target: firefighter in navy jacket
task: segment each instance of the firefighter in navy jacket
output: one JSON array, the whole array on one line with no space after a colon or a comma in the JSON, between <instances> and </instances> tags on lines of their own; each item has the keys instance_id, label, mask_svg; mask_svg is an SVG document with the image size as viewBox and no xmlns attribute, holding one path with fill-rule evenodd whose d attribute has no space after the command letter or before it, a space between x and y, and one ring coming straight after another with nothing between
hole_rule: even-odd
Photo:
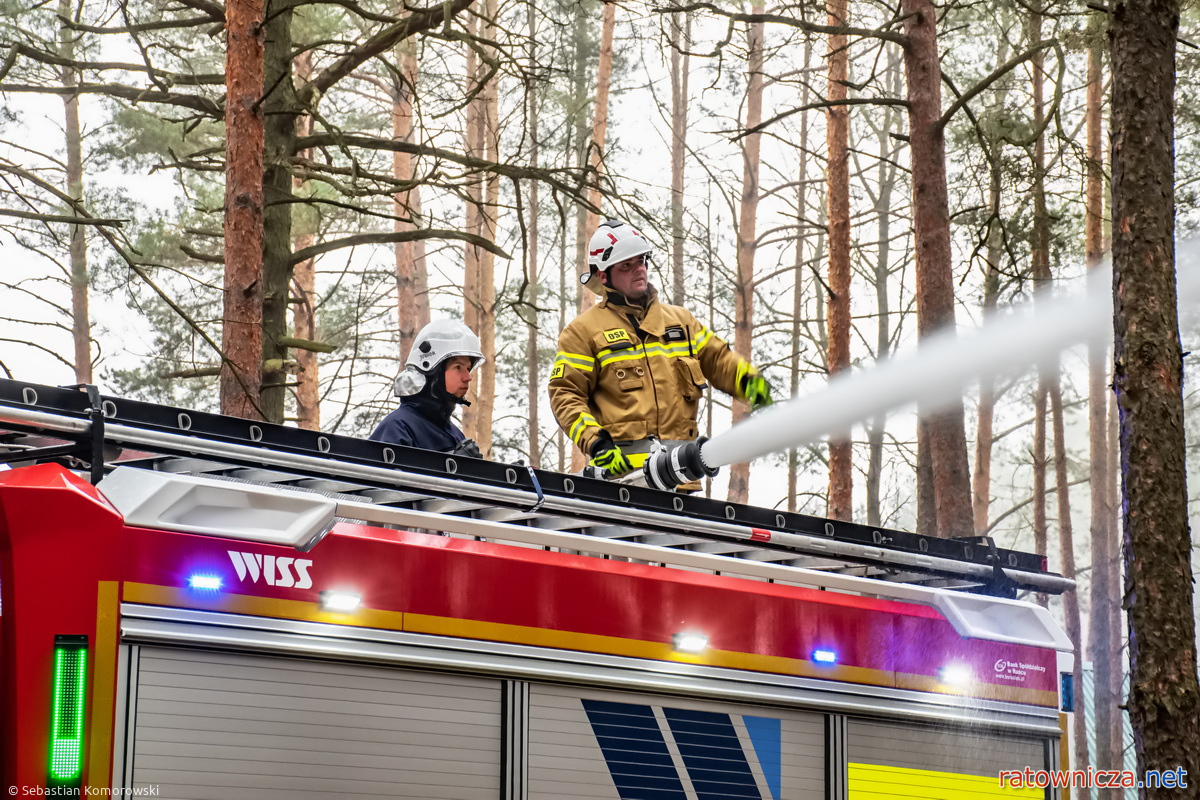
<instances>
[{"instance_id":1,"label":"firefighter in navy jacket","mask_svg":"<svg viewBox=\"0 0 1200 800\"><path fill-rule=\"evenodd\" d=\"M643 465L653 437L668 445L696 439L699 397L709 383L757 408L770 403L770 388L754 367L683 308L663 303L646 275L652 245L626 222L605 221L589 241L589 273L580 279L603 299L571 322L561 334L549 382L550 403L560 426L591 461L616 477Z\"/></svg>"},{"instance_id":2,"label":"firefighter in navy jacket","mask_svg":"<svg viewBox=\"0 0 1200 800\"><path fill-rule=\"evenodd\" d=\"M478 447L450 420L456 405L469 405L465 398L474 370L485 361L478 337L463 323L452 320L437 320L426 325L415 338L404 369L395 381L395 394L401 398L401 405L381 422L369 438L376 441L477 457L481 457Z\"/></svg>"}]
</instances>

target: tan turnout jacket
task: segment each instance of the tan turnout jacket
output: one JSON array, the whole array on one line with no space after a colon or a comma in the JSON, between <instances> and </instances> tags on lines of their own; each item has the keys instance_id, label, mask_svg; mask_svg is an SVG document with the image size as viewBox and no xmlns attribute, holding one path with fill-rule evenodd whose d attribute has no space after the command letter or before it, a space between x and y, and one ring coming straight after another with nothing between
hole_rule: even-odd
<instances>
[{"instance_id":1,"label":"tan turnout jacket","mask_svg":"<svg viewBox=\"0 0 1200 800\"><path fill-rule=\"evenodd\" d=\"M581 314L562 331L549 382L551 406L559 424L585 455L603 428L618 442L641 440L651 436L664 440L695 440L699 397L708 384L737 397L735 382L739 364L744 361L687 310L658 301L657 290L651 287L648 308L629 303L619 294L609 291L600 303Z\"/></svg>"}]
</instances>

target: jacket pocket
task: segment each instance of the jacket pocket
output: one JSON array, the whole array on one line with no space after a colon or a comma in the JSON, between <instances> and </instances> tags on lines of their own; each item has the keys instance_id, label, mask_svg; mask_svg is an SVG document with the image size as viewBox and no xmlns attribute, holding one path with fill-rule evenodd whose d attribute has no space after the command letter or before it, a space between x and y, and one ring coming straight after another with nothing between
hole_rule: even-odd
<instances>
[{"instance_id":1,"label":"jacket pocket","mask_svg":"<svg viewBox=\"0 0 1200 800\"><path fill-rule=\"evenodd\" d=\"M707 382L698 359L688 356L682 356L675 359L677 372L681 381L681 388L686 392L688 388L693 386L697 389L703 389L707 387Z\"/></svg>"},{"instance_id":2,"label":"jacket pocket","mask_svg":"<svg viewBox=\"0 0 1200 800\"><path fill-rule=\"evenodd\" d=\"M633 365L629 366L618 366L613 368L614 374L618 384L619 389L624 392L632 392L642 389L645 385L645 367L640 365Z\"/></svg>"}]
</instances>

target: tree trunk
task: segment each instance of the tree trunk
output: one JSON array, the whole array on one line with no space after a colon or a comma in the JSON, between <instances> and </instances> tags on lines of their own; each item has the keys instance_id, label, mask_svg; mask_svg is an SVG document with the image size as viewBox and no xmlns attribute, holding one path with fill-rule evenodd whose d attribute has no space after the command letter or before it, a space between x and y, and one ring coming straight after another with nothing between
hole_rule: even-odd
<instances>
[{"instance_id":1,"label":"tree trunk","mask_svg":"<svg viewBox=\"0 0 1200 800\"><path fill-rule=\"evenodd\" d=\"M916 501L917 505L916 522L916 529L919 534L927 536L938 536L938 532L932 459L930 448L930 434L928 421L919 418L917 423L916 484Z\"/></svg>"},{"instance_id":2,"label":"tree trunk","mask_svg":"<svg viewBox=\"0 0 1200 800\"><path fill-rule=\"evenodd\" d=\"M484 68L475 50L468 47L466 58L466 94L476 93L465 109L464 151L469 156L481 159L485 157L485 117L483 91L479 84ZM481 273L482 251L476 245L464 244L463 321L482 340L482 278ZM465 229L468 234L481 236L483 231L485 183L482 173L476 173L469 178L465 187ZM473 405L463 409L462 428L466 437L477 440L478 407ZM467 36L477 38L480 34L480 21L474 14L467 23ZM470 396L474 405L479 391L478 381L473 381Z\"/></svg>"},{"instance_id":3,"label":"tree trunk","mask_svg":"<svg viewBox=\"0 0 1200 800\"><path fill-rule=\"evenodd\" d=\"M589 192L588 199L593 206L599 208L603 200L599 189L600 177L604 170L606 139L609 111L609 95L612 69L616 3L606 1L603 5L602 23L592 131L587 153L588 163L594 173L593 180L597 183ZM600 213L589 209L585 217L584 228L585 241L599 226L601 219ZM579 298L579 308L580 314L593 305L598 297L589 291L581 291Z\"/></svg>"},{"instance_id":4,"label":"tree trunk","mask_svg":"<svg viewBox=\"0 0 1200 800\"><path fill-rule=\"evenodd\" d=\"M976 535L985 535L989 529L990 475L994 430L993 426L996 397L995 376L986 374L981 377L977 425L976 454L972 477L973 511L974 528ZM994 216L989 222L986 256L987 263L982 304L985 321L994 315L999 293L999 260L1001 256L1000 218ZM1001 185L1001 174L997 154L992 154L989 202L993 215L998 214Z\"/></svg>"},{"instance_id":5,"label":"tree trunk","mask_svg":"<svg viewBox=\"0 0 1200 800\"><path fill-rule=\"evenodd\" d=\"M1046 428L1047 394L1043 371L1040 367L1035 393L1033 442L1032 449L1032 477L1033 481L1032 496L1032 530L1034 542L1034 551L1039 554L1048 554L1048 538L1046 510L1047 494L1046 469L1047 464L1046 449ZM1044 607L1048 606L1048 596L1043 592L1034 592L1034 602Z\"/></svg>"},{"instance_id":6,"label":"tree trunk","mask_svg":"<svg viewBox=\"0 0 1200 800\"><path fill-rule=\"evenodd\" d=\"M76 383L83 384L93 383L92 360L90 346L89 285L85 225L71 225L69 231L69 268L71 292L71 312L74 353L73 363ZM65 121L64 127L66 151L66 193L77 202L83 201L82 130L80 120L78 94L63 94ZM75 60L75 38L78 34L64 23L74 17L70 0L59 0L60 27L59 38L59 56L68 61ZM63 87L69 91L78 86L79 74L75 68L63 67L60 75Z\"/></svg>"},{"instance_id":7,"label":"tree trunk","mask_svg":"<svg viewBox=\"0 0 1200 800\"><path fill-rule=\"evenodd\" d=\"M801 362L801 320L804 309L804 286L807 199L809 181L807 176L808 162L808 115L801 115L798 154L799 162L797 188L796 232L792 316L792 344L789 362L789 396L794 397L798 393ZM787 511L796 512L797 475L799 464L799 451L794 447L788 449L787 494ZM802 81L800 103L801 107L809 105L809 86L807 81ZM804 48L804 64L806 68L811 61L812 42L806 38Z\"/></svg>"},{"instance_id":8,"label":"tree trunk","mask_svg":"<svg viewBox=\"0 0 1200 800\"><path fill-rule=\"evenodd\" d=\"M745 358L753 360L754 261L757 244L756 220L759 195L759 159L761 133L755 132L743 137L743 179L737 231L737 273L734 289L735 312L734 331L734 349ZM760 124L762 117L764 23L750 22L748 32L748 55L745 129L751 129ZM745 503L748 499L750 464L731 464L728 497L729 501ZM733 400L732 422L734 426L749 414L749 406L741 400ZM751 14L764 14L765 4L756 0L751 7Z\"/></svg>"},{"instance_id":9,"label":"tree trunk","mask_svg":"<svg viewBox=\"0 0 1200 800\"><path fill-rule=\"evenodd\" d=\"M939 330L954 331L954 284L949 231L949 204L946 179L944 131L941 126L941 79L936 30L937 12L931 0L903 0L904 26L908 40L905 55L909 109L917 297L918 334L923 338ZM923 428L927 441L938 536L965 536L973 531L969 472L967 462L962 400L946 411L927 416Z\"/></svg>"},{"instance_id":10,"label":"tree trunk","mask_svg":"<svg viewBox=\"0 0 1200 800\"><path fill-rule=\"evenodd\" d=\"M261 402L261 369L263 357L263 193L264 131L262 107L258 104L264 92L263 4L254 0L228 0L226 7L226 130L232 133L226 137L224 256L225 261L222 348L224 356L220 378L220 405L222 414L263 420Z\"/></svg>"},{"instance_id":11,"label":"tree trunk","mask_svg":"<svg viewBox=\"0 0 1200 800\"><path fill-rule=\"evenodd\" d=\"M671 78L672 100L671 119L672 139L671 162L672 177L671 214L672 242L671 258L672 272L672 304L683 305L685 301L684 264L685 237L684 218L684 189L688 116L688 102L689 54L681 51L690 46L691 14L685 12L682 27L678 14L670 14Z\"/></svg>"},{"instance_id":12,"label":"tree trunk","mask_svg":"<svg viewBox=\"0 0 1200 800\"><path fill-rule=\"evenodd\" d=\"M849 108L845 105L831 105L827 111L827 190L829 266L827 368L831 378L850 367L850 343L851 329L850 306L851 271L850 260L849 129ZM828 447L829 488L827 514L831 519L852 520L852 443L847 430L846 435L831 436ZM828 34L828 50L827 99L834 104L846 100L849 67L848 38L845 34ZM827 25L848 25L848 0L827 0Z\"/></svg>"},{"instance_id":13,"label":"tree trunk","mask_svg":"<svg viewBox=\"0 0 1200 800\"><path fill-rule=\"evenodd\" d=\"M1048 555L1048 528L1046 514L1047 490L1046 419L1047 399L1055 384L1059 369L1059 363L1056 356L1038 365L1037 396L1035 406L1034 476L1034 526L1035 552ZM1039 302L1050 287L1051 275L1049 267L1049 221L1045 198L1045 135L1038 137L1033 147L1033 238L1031 254L1031 269L1035 291L1035 302ZM1034 126L1040 126L1043 114L1043 95L1042 50L1032 60L1032 86ZM1030 17L1030 41L1040 41L1042 15L1035 12ZM1047 599L1044 593L1037 594L1039 604L1046 605ZM1073 637L1072 641L1078 649L1079 640ZM1065 487L1058 485L1059 492Z\"/></svg>"},{"instance_id":14,"label":"tree trunk","mask_svg":"<svg viewBox=\"0 0 1200 800\"><path fill-rule=\"evenodd\" d=\"M1074 549L1064 424L1061 385L1056 371L1050 390L1051 411L1054 434L1054 460L1062 576L1075 580L1077 576ZM1083 687L1083 629L1078 590L1072 589L1062 595L1066 632L1075 645L1075 659L1073 669L1074 686ZM1087 708L1081 701L1075 709L1073 721L1075 740L1074 769L1086 770L1090 761L1088 747Z\"/></svg>"},{"instance_id":15,"label":"tree trunk","mask_svg":"<svg viewBox=\"0 0 1200 800\"><path fill-rule=\"evenodd\" d=\"M315 313L316 302L315 281L315 259L308 258L293 267L291 305L295 338L315 341L317 337ZM297 347L294 357L298 365L296 396L296 423L301 429L320 430L319 385L318 353ZM302 224L294 236L294 253L306 248L316 242L311 223ZM295 73L302 82L309 81L312 71L312 52L307 51L295 57ZM314 128L311 115L303 114L296 119L297 137L309 136ZM306 182L298 178L293 178L293 191L302 191ZM297 154L304 159L311 159L314 155L310 149Z\"/></svg>"},{"instance_id":16,"label":"tree trunk","mask_svg":"<svg viewBox=\"0 0 1200 800\"><path fill-rule=\"evenodd\" d=\"M1126 603L1129 620L1130 691L1128 705L1134 736L1138 771L1183 769L1188 777L1188 789L1146 789L1145 798L1200 798L1200 689L1198 685L1185 460L1182 391L1182 354L1178 329L1174 250L1174 61L1180 10L1179 0L1123 0L1113 5L1110 18L1113 83L1111 136L1112 159L1115 356L1115 386L1119 404Z\"/></svg>"},{"instance_id":17,"label":"tree trunk","mask_svg":"<svg viewBox=\"0 0 1200 800\"><path fill-rule=\"evenodd\" d=\"M989 529L990 479L994 431L994 410L997 399L995 375L981 375L977 423L976 449L972 477L972 507L975 535L986 535ZM982 303L982 312L985 322L995 314L1000 288L1000 261L1003 254L1002 229L1000 206L1002 193L1000 147L998 136L987 145L987 154L990 174L988 203L989 215L985 255L986 265ZM996 60L1002 63L1006 60L1008 51L1006 38L999 37ZM1003 107L1008 92L1005 87L998 89L997 107Z\"/></svg>"},{"instance_id":18,"label":"tree trunk","mask_svg":"<svg viewBox=\"0 0 1200 800\"><path fill-rule=\"evenodd\" d=\"M283 423L285 412L288 348L280 344L288 329L288 298L292 275L291 257L293 244L292 227L293 204L291 159L294 152L298 107L292 76L294 53L291 31L294 0L285 0L272 6L266 25L265 62L265 85L271 88L261 101L264 111L264 204L262 345L264 362L279 361L286 369L262 373L262 406L267 421Z\"/></svg>"},{"instance_id":19,"label":"tree trunk","mask_svg":"<svg viewBox=\"0 0 1200 800\"><path fill-rule=\"evenodd\" d=\"M539 383L540 369L538 347L537 311L539 300L539 235L540 213L537 181L529 181L529 211L526 277L527 320L526 343L528 439L528 463L535 468L541 468L541 457L539 413ZM540 148L537 85L531 81L526 87L528 107L527 123L530 139L529 163L535 169L539 166ZM534 4L527 5L527 22L529 38L529 68L532 72L537 64L537 27Z\"/></svg>"},{"instance_id":20,"label":"tree trunk","mask_svg":"<svg viewBox=\"0 0 1200 800\"><path fill-rule=\"evenodd\" d=\"M479 252L479 335L483 354L486 360L477 371L474 386L475 401L467 410L473 417L474 438L484 456L491 457L496 380L495 330L496 326L495 253L489 250ZM483 118L484 158L493 163L499 163L499 72L485 86L481 95ZM500 193L500 179L496 172L487 172L484 181L484 204L482 211L480 235L489 242L496 242ZM484 39L495 41L497 32L498 0L486 0L484 8L486 19L482 27ZM485 52L494 60L498 58L498 50L488 45Z\"/></svg>"},{"instance_id":21,"label":"tree trunk","mask_svg":"<svg viewBox=\"0 0 1200 800\"><path fill-rule=\"evenodd\" d=\"M576 164L582 168L588 164L591 153L588 124L588 80L586 43L589 17L587 7L581 2L574 4L575 21L573 82L575 117L574 123ZM588 224L592 214L578 204L575 208L576 219L575 240L575 261L581 274L587 271L587 243L594 228L589 229ZM581 311L591 306L590 291L576 279L573 283L575 291L575 306ZM571 472L579 472L586 465L587 455L571 444ZM558 330L565 328L565 322Z\"/></svg>"},{"instance_id":22,"label":"tree trunk","mask_svg":"<svg viewBox=\"0 0 1200 800\"><path fill-rule=\"evenodd\" d=\"M1107 575L1111 596L1117 600L1109 604L1109 628L1113 632L1109 660L1113 667L1110 677L1109 690L1116 707L1116 717L1112 726L1109 747L1116 760L1115 768L1123 768L1127 761L1126 756L1127 744L1125 728L1128 713L1126 699L1127 695L1128 657L1123 616L1123 577L1119 560L1123 554L1118 521L1118 505L1121 501L1120 486L1120 412L1116 391L1109 391L1107 487L1106 494L1109 503L1108 510L1110 547L1113 552L1113 563ZM1105 239L1108 244L1111 250L1111 239Z\"/></svg>"},{"instance_id":23,"label":"tree trunk","mask_svg":"<svg viewBox=\"0 0 1200 800\"><path fill-rule=\"evenodd\" d=\"M424 240L405 241L394 244L397 301L399 357L402 363L407 358L417 333L429 320L430 315L424 259ZM395 82L392 117L394 138L399 141L412 143L415 139L413 102L419 71L414 42L406 39L398 48L399 73L393 78ZM400 218L393 221L393 230L399 233L421 228L419 187L413 183L415 174L412 154L395 152L393 156L393 177L406 188L393 195L393 214Z\"/></svg>"},{"instance_id":24,"label":"tree trunk","mask_svg":"<svg viewBox=\"0 0 1200 800\"><path fill-rule=\"evenodd\" d=\"M1112 545L1111 501L1108 496L1107 393L1106 387L1108 347L1092 344L1089 348L1089 462L1091 562L1089 653L1093 669L1093 707L1096 735L1096 769L1120 769L1119 754L1113 752L1108 732L1121 722L1117 699L1109 692L1113 671L1120 672L1119 663L1110 661L1115 629L1110 626L1111 607L1119 603L1118 588L1110 579L1114 572L1115 556ZM1099 280L1102 271L1096 268L1102 257L1103 206L1102 99L1103 77L1101 38L1103 21L1100 14L1092 13L1089 22L1088 66L1085 110L1086 126L1085 256L1089 271L1089 281ZM1116 797L1113 790L1097 790L1100 798Z\"/></svg>"},{"instance_id":25,"label":"tree trunk","mask_svg":"<svg viewBox=\"0 0 1200 800\"><path fill-rule=\"evenodd\" d=\"M1056 355L1048 373L1052 424L1054 439L1054 463L1061 571L1064 576L1074 581L1076 574L1063 408L1059 359ZM1045 198L1045 133L1037 138L1034 149L1035 163L1034 189L1035 205L1035 244L1041 250L1037 263L1046 279L1050 278L1049 258L1050 224ZM1075 647L1072 675L1075 686L1083 687L1083 648L1082 623L1078 590L1073 588L1062 595L1066 633ZM1075 709L1073 720L1075 750L1072 768L1086 771L1089 761L1086 704L1080 702ZM1044 118L1044 50L1039 50L1031 60L1033 81L1034 123L1039 129ZM1041 41L1043 15L1036 11L1031 14L1031 41Z\"/></svg>"},{"instance_id":26,"label":"tree trunk","mask_svg":"<svg viewBox=\"0 0 1200 800\"><path fill-rule=\"evenodd\" d=\"M879 162L877 182L878 194L875 204L878 244L873 278L877 308L877 316L875 357L878 363L890 358L891 333L888 282L891 272L890 254L892 199L897 171L894 160L886 157L889 152L895 152L891 140L896 116L889 107L883 111L884 123L878 130L880 153L886 155ZM887 414L880 413L867 425L868 451L868 463L866 483L867 525L878 526L883 524L881 501L881 481L883 469L883 445L886 428ZM898 83L898 63L893 61L888 64L888 83Z\"/></svg>"},{"instance_id":27,"label":"tree trunk","mask_svg":"<svg viewBox=\"0 0 1200 800\"><path fill-rule=\"evenodd\" d=\"M577 289L581 288L567 256L567 228L565 214L558 231L559 255L559 279L557 332L564 330L567 324L567 310L569 301L568 286L573 286ZM556 425L555 436L557 457L556 468L559 473L566 473L568 464L574 464L574 460L583 458L577 447L568 439L560 426ZM574 143L573 136L574 126L567 123L565 133L564 153L569 164L574 153ZM575 211L578 215L578 205Z\"/></svg>"},{"instance_id":28,"label":"tree trunk","mask_svg":"<svg viewBox=\"0 0 1200 800\"><path fill-rule=\"evenodd\" d=\"M1107 449L1108 453L1106 496L1108 500L1109 539L1114 558L1107 576L1110 596L1118 600L1109 604L1109 626L1113 634L1109 662L1115 666L1110 675L1110 693L1118 707L1118 716L1110 732L1110 750L1116 757L1118 767L1124 767L1129 761L1128 757L1132 742L1126 735L1125 729L1129 721L1127 703L1129 668L1125 616L1123 612L1124 586L1122 568L1122 547L1119 510L1122 499L1120 484L1120 408L1115 386L1115 359L1114 374L1108 395ZM1112 241L1113 198L1110 190L1104 193L1106 225L1102 229L1102 252L1111 253Z\"/></svg>"}]
</instances>

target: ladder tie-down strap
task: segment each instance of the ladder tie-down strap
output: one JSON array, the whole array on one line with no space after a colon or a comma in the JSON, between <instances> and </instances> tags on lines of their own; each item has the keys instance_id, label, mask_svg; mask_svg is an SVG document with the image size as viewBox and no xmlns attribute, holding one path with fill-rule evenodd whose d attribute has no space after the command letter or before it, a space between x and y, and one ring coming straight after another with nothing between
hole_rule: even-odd
<instances>
[{"instance_id":1,"label":"ladder tie-down strap","mask_svg":"<svg viewBox=\"0 0 1200 800\"><path fill-rule=\"evenodd\" d=\"M535 504L527 510L530 512L536 512L544 505L545 497L541 484L537 477L535 469L531 466L527 466L528 471L534 488L537 494L537 500Z\"/></svg>"}]
</instances>

